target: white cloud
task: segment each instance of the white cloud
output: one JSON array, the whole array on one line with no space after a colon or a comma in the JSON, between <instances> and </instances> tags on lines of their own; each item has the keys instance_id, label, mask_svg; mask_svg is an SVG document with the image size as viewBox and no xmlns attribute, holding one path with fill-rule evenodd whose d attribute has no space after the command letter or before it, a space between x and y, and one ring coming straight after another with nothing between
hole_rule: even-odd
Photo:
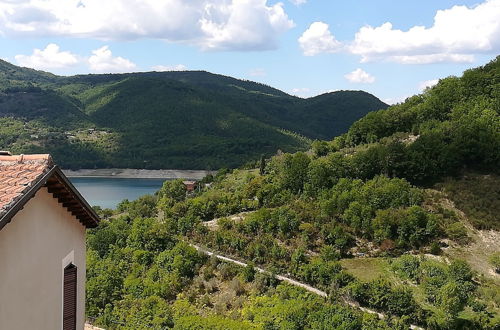
<instances>
[{"instance_id":1,"label":"white cloud","mask_svg":"<svg viewBox=\"0 0 500 330\"><path fill-rule=\"evenodd\" d=\"M356 33L355 38L349 48L352 53L362 56L364 62L375 60L386 59L406 64L423 64L439 62L473 62L473 54L482 53L497 53L500 49L500 0L487 0L481 4L474 7L457 6L444 10L439 10L434 17L434 22L431 27L415 26L406 31L395 29L390 22L385 23L378 27L365 26Z\"/></svg>"},{"instance_id":2,"label":"white cloud","mask_svg":"<svg viewBox=\"0 0 500 330\"><path fill-rule=\"evenodd\" d=\"M406 64L424 64L448 62L463 63L474 62L474 54L498 54L500 50L500 0L486 0L477 6L454 6L448 9L436 11L432 27L414 26L405 31L394 28L391 22L387 22L377 27L367 26L362 27L355 35L354 40L341 43L337 41L330 31L327 24L320 22L314 22L299 39L299 43L305 55L312 55L342 51L361 56L361 62L379 61L383 60Z\"/></svg>"},{"instance_id":3,"label":"white cloud","mask_svg":"<svg viewBox=\"0 0 500 330\"><path fill-rule=\"evenodd\" d=\"M439 81L439 79L432 79L434 80L430 80L424 81L419 83L418 88L420 91L424 91L427 88L435 86Z\"/></svg>"},{"instance_id":4,"label":"white cloud","mask_svg":"<svg viewBox=\"0 0 500 330\"><path fill-rule=\"evenodd\" d=\"M404 64L420 64L443 63L449 62L460 63L471 63L475 60L473 55L451 54L433 54L431 55L421 55L399 56L389 56L388 60L399 63ZM370 59L366 58L361 62L368 62Z\"/></svg>"},{"instance_id":5,"label":"white cloud","mask_svg":"<svg viewBox=\"0 0 500 330\"><path fill-rule=\"evenodd\" d=\"M283 8L282 3L278 3L272 6L266 6L267 0L232 0L230 4L225 4L225 1L220 0L216 1L212 0L205 7L205 14L200 20L202 32L206 35L201 44L202 48L214 50L262 50L276 48L277 44L277 36L286 31L294 26L293 21L289 20Z\"/></svg>"},{"instance_id":6,"label":"white cloud","mask_svg":"<svg viewBox=\"0 0 500 330\"><path fill-rule=\"evenodd\" d=\"M184 65L182 64L178 64L176 65L172 65L168 66L162 65L157 65L152 67L152 70L160 72L167 71L186 71L187 69L188 68Z\"/></svg>"},{"instance_id":7,"label":"white cloud","mask_svg":"<svg viewBox=\"0 0 500 330\"><path fill-rule=\"evenodd\" d=\"M45 49L34 49L33 54L31 55L16 55L15 59L18 64L22 66L41 70L60 69L70 67L81 63L77 56L68 51L61 51L59 45L52 43L47 45Z\"/></svg>"},{"instance_id":8,"label":"white cloud","mask_svg":"<svg viewBox=\"0 0 500 330\"><path fill-rule=\"evenodd\" d=\"M0 1L0 33L7 35L27 35L37 37L57 36L86 37L108 40L126 40L146 38L152 38L191 44L207 50L256 50L277 48L278 36L295 25L288 17L282 3L268 4L266 0L108 0L20 0L22 1Z\"/></svg>"},{"instance_id":9,"label":"white cloud","mask_svg":"<svg viewBox=\"0 0 500 330\"><path fill-rule=\"evenodd\" d=\"M294 88L290 91L292 91L292 93L299 93L308 92L311 90L308 88Z\"/></svg>"},{"instance_id":10,"label":"white cloud","mask_svg":"<svg viewBox=\"0 0 500 330\"><path fill-rule=\"evenodd\" d=\"M137 67L135 64L129 60L122 57L113 57L111 50L106 45L100 48L92 51L93 55L88 59L89 66L91 70L95 72L108 73L129 72Z\"/></svg>"},{"instance_id":11,"label":"white cloud","mask_svg":"<svg viewBox=\"0 0 500 330\"><path fill-rule=\"evenodd\" d=\"M313 56L322 53L334 53L339 51L342 49L342 45L330 32L328 24L321 22L313 22L310 26L302 35L298 40L300 46L302 50L304 55L309 56Z\"/></svg>"},{"instance_id":12,"label":"white cloud","mask_svg":"<svg viewBox=\"0 0 500 330\"><path fill-rule=\"evenodd\" d=\"M358 68L352 72L345 75L344 76L349 82L354 83L365 83L369 84L375 82L375 77L366 72L360 68Z\"/></svg>"},{"instance_id":13,"label":"white cloud","mask_svg":"<svg viewBox=\"0 0 500 330\"><path fill-rule=\"evenodd\" d=\"M303 5L303 4L307 3L307 0L288 0L292 3L297 6Z\"/></svg>"},{"instance_id":14,"label":"white cloud","mask_svg":"<svg viewBox=\"0 0 500 330\"><path fill-rule=\"evenodd\" d=\"M402 96L391 98L386 98L382 100L383 102L387 104L392 105L404 102L407 98L411 96L412 95L404 95L406 96Z\"/></svg>"},{"instance_id":15,"label":"white cloud","mask_svg":"<svg viewBox=\"0 0 500 330\"><path fill-rule=\"evenodd\" d=\"M293 88L290 92L292 93L290 94L300 97L305 97L310 95L311 91L309 88Z\"/></svg>"},{"instance_id":16,"label":"white cloud","mask_svg":"<svg viewBox=\"0 0 500 330\"><path fill-rule=\"evenodd\" d=\"M249 75L251 76L258 77L266 76L267 74L265 70L261 68L254 68L249 71Z\"/></svg>"}]
</instances>

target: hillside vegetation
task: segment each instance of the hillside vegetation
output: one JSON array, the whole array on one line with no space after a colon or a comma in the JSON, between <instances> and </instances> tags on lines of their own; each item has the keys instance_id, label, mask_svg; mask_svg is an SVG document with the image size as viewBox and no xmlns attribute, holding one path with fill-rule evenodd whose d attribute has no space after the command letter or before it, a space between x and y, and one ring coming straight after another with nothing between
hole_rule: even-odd
<instances>
[{"instance_id":1,"label":"hillside vegetation","mask_svg":"<svg viewBox=\"0 0 500 330\"><path fill-rule=\"evenodd\" d=\"M494 174L484 175L469 173L458 179L448 179L436 186L441 190L453 201L457 208L464 212L475 227L481 229L493 229L500 232L500 223L499 219L500 211L500 177Z\"/></svg>"},{"instance_id":2,"label":"hillside vegetation","mask_svg":"<svg viewBox=\"0 0 500 330\"><path fill-rule=\"evenodd\" d=\"M279 153L269 159L262 158L257 169L224 171L205 178L197 192L189 195L181 181L167 181L157 194L121 204L116 211L100 210L107 218L89 237L91 264L110 273L89 273L88 309L99 316L98 323L114 329L113 320L131 318L130 306L135 306L134 313L145 313L151 310L137 299L153 299L172 311L171 326L189 329L215 329L255 327L259 329L405 329L414 324L430 329L498 329L500 325L499 239L497 202L500 148L500 62L499 58L482 67L466 71L463 76L442 79L438 85L398 105L370 114L353 124L347 133L330 141L315 141L310 152ZM269 270L273 274L283 274L330 293L327 299L289 292L283 287L252 292L252 285L262 286L252 266L238 270L246 284L232 280L230 293L218 278L218 270L206 276L203 263L183 265L196 253L173 247L173 239L198 244L211 250ZM191 319L176 320L176 307L183 298L189 301ZM383 321L375 316L353 311L345 302L370 308L386 315ZM154 326L153 321L144 321L146 326ZM107 289L104 299L98 294ZM308 309L312 300L315 308Z\"/></svg>"},{"instance_id":3,"label":"hillside vegetation","mask_svg":"<svg viewBox=\"0 0 500 330\"><path fill-rule=\"evenodd\" d=\"M307 99L298 98L262 84L199 71L185 72L157 72L60 77L47 73L18 67L0 60L0 147L17 153L50 152L62 167L79 168L109 167L128 168L145 168L214 169L222 167L236 167L265 155L270 156L278 150L290 152L307 149L313 139L329 139L345 132L352 123L370 111L378 110L388 106L375 97L364 92L342 91Z\"/></svg>"}]
</instances>

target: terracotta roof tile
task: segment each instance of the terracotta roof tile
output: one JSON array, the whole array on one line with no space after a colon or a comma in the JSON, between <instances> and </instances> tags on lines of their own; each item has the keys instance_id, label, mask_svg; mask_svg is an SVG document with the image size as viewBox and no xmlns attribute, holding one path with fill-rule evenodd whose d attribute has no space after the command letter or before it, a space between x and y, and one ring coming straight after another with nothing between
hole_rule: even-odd
<instances>
[{"instance_id":1,"label":"terracotta roof tile","mask_svg":"<svg viewBox=\"0 0 500 330\"><path fill-rule=\"evenodd\" d=\"M39 178L49 171L53 164L50 155L46 154L39 155L13 155L15 156L0 155L0 216L22 196L37 180Z\"/></svg>"}]
</instances>

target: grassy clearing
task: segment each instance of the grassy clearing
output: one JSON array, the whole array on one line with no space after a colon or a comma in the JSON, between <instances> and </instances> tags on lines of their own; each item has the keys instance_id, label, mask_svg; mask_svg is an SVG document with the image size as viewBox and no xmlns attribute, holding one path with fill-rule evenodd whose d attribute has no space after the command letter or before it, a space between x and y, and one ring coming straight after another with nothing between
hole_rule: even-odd
<instances>
[{"instance_id":1,"label":"grassy clearing","mask_svg":"<svg viewBox=\"0 0 500 330\"><path fill-rule=\"evenodd\" d=\"M376 279L380 277L389 278L395 278L394 274L391 272L390 267L388 260L381 258L354 258L352 259L343 259L340 261L343 268L360 280L367 282Z\"/></svg>"}]
</instances>

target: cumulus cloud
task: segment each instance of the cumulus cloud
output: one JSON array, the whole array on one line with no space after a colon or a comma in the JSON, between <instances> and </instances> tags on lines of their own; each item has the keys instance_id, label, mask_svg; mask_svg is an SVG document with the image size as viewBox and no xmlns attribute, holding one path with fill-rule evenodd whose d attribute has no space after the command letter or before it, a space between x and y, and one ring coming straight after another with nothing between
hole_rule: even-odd
<instances>
[{"instance_id":1,"label":"cumulus cloud","mask_svg":"<svg viewBox=\"0 0 500 330\"><path fill-rule=\"evenodd\" d=\"M266 5L267 0L233 0L230 4L224 5L217 4L212 0L211 3L205 6L205 15L200 19L201 27L205 37L201 44L203 48L217 50L263 50L275 48L277 45L277 36L294 26L293 22L289 20L280 2L270 7Z\"/></svg>"},{"instance_id":2,"label":"cumulus cloud","mask_svg":"<svg viewBox=\"0 0 500 330\"><path fill-rule=\"evenodd\" d=\"M336 39L332 33L330 32L328 24L321 22L313 22L310 26L302 35L298 40L300 46L302 50L304 55L309 56L313 56L322 53L334 53L340 51L342 48L342 44L338 41Z\"/></svg>"},{"instance_id":3,"label":"cumulus cloud","mask_svg":"<svg viewBox=\"0 0 500 330\"><path fill-rule=\"evenodd\" d=\"M433 26L429 28L422 26L415 26L406 31L394 29L391 23L385 23L378 27L365 26L359 30L351 47L351 51L362 56L365 61L382 56L394 56L397 61L399 56L412 56L411 62L418 62L418 57L423 57L423 62L430 62L447 60L461 62L471 60L463 55L486 52L494 52L500 49L500 0L488 0L476 7L457 6L444 10L440 10L435 14Z\"/></svg>"},{"instance_id":4,"label":"cumulus cloud","mask_svg":"<svg viewBox=\"0 0 500 330\"><path fill-rule=\"evenodd\" d=\"M176 64L178 65L172 65L168 66L162 65L157 65L152 67L152 70L160 72L167 71L183 71L187 70L187 67L185 65L181 64Z\"/></svg>"},{"instance_id":5,"label":"cumulus cloud","mask_svg":"<svg viewBox=\"0 0 500 330\"><path fill-rule=\"evenodd\" d=\"M192 44L206 50L249 50L272 49L277 47L278 36L295 25L285 12L282 3L268 5L266 0L105 0L24 0L20 1L0 2L0 32L7 35L54 36L87 37L109 40L126 40L146 38L162 39L167 41Z\"/></svg>"},{"instance_id":6,"label":"cumulus cloud","mask_svg":"<svg viewBox=\"0 0 500 330\"><path fill-rule=\"evenodd\" d=\"M347 74L344 76L349 82L354 83L364 83L369 84L375 82L375 77L366 72L360 68L358 68L352 72Z\"/></svg>"},{"instance_id":7,"label":"cumulus cloud","mask_svg":"<svg viewBox=\"0 0 500 330\"><path fill-rule=\"evenodd\" d=\"M129 72L137 67L135 64L129 60L122 57L113 57L112 52L107 45L100 48L92 51L93 55L88 59L89 68L95 72L106 73L110 73Z\"/></svg>"},{"instance_id":8,"label":"cumulus cloud","mask_svg":"<svg viewBox=\"0 0 500 330\"><path fill-rule=\"evenodd\" d=\"M435 15L433 25L429 27L421 26L415 26L405 31L395 28L389 21L377 27L367 26L362 27L354 36L354 40L344 42L346 52L361 56L361 62L365 62L385 60L405 64L424 64L446 62L452 62L465 63L474 61L474 54L497 54L500 50L500 0L487 0L476 6L454 6L448 9L437 11ZM298 41L306 56L337 51L340 43L335 40L325 23L315 22L302 36ZM307 47L305 41L309 41L309 47Z\"/></svg>"},{"instance_id":9,"label":"cumulus cloud","mask_svg":"<svg viewBox=\"0 0 500 330\"><path fill-rule=\"evenodd\" d=\"M60 69L67 68L76 65L80 63L80 61L76 55L68 51L61 51L59 45L52 43L47 45L45 49L34 49L33 54L29 55L16 55L15 59L18 64L22 66L41 70Z\"/></svg>"},{"instance_id":10,"label":"cumulus cloud","mask_svg":"<svg viewBox=\"0 0 500 330\"><path fill-rule=\"evenodd\" d=\"M429 80L420 82L418 86L418 87L420 91L424 91L427 87L428 88L435 86L439 81L439 79L432 79L434 80Z\"/></svg>"}]
</instances>

